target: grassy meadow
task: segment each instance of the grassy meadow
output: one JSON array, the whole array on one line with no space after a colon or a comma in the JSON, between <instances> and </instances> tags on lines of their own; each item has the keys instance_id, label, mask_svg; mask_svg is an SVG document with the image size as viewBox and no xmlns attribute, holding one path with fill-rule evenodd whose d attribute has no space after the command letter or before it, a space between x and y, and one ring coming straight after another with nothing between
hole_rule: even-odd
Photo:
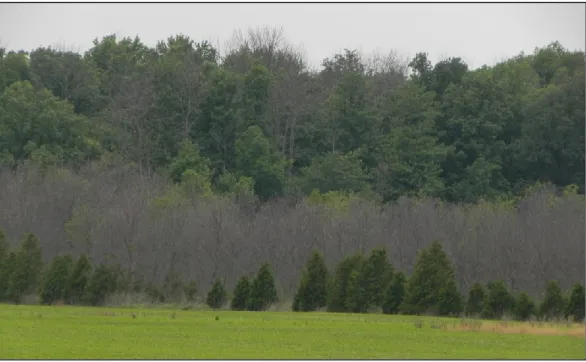
<instances>
[{"instance_id":1,"label":"grassy meadow","mask_svg":"<svg viewBox=\"0 0 586 362\"><path fill-rule=\"evenodd\" d=\"M0 305L0 359L158 359L234 358L275 359L423 359L428 358L481 359L583 359L585 355L584 326L563 324L498 322L427 317L317 313L204 311L141 308L97 308L56 306Z\"/></svg>"}]
</instances>

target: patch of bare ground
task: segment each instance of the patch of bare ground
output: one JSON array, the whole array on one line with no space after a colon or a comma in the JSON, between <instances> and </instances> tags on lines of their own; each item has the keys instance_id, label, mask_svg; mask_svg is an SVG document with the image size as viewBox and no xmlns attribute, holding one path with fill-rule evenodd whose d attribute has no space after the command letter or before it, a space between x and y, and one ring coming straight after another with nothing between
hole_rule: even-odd
<instances>
[{"instance_id":1,"label":"patch of bare ground","mask_svg":"<svg viewBox=\"0 0 586 362\"><path fill-rule=\"evenodd\" d=\"M477 332L488 332L510 334L552 335L569 336L585 339L585 324L555 323L531 322L492 322L473 320L471 321L462 321L449 326L448 329L453 330Z\"/></svg>"}]
</instances>

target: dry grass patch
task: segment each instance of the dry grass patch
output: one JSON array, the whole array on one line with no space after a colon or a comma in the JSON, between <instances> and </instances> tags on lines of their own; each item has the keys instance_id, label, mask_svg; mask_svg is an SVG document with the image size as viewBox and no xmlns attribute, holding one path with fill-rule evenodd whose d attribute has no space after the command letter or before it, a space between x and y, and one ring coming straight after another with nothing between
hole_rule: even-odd
<instances>
[{"instance_id":1,"label":"dry grass patch","mask_svg":"<svg viewBox=\"0 0 586 362\"><path fill-rule=\"evenodd\" d=\"M463 331L486 332L509 334L551 335L564 336L570 336L584 339L586 329L584 324L572 324L564 323L560 324L554 323L508 322L510 321L496 322L473 320L463 320L459 324L455 323L448 329Z\"/></svg>"}]
</instances>

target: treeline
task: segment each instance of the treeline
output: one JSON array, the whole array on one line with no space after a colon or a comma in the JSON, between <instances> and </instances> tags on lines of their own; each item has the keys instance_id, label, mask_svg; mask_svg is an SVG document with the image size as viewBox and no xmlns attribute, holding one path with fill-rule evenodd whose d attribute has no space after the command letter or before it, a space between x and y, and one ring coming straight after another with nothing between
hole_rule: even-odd
<instances>
[{"instance_id":1,"label":"treeline","mask_svg":"<svg viewBox=\"0 0 586 362\"><path fill-rule=\"evenodd\" d=\"M315 248L325 255L330 270L346 256L383 247L388 250L391 263L406 273L412 273L418 251L434 240L440 240L456 269L458 287L466 293L476 281L485 284L492 280L503 280L512 292L526 291L534 298L539 296L546 281L556 279L564 290L576 283L584 284L585 267L584 260L584 197L571 188L560 192L546 185L533 189L515 202L456 204L428 198L401 198L397 202L385 205L340 193L313 194L299 202L283 200L257 205L232 194L204 196L184 184L173 186L158 178L141 175L136 166L113 162L91 163L75 173L61 169L46 169L30 166L0 174L0 225L4 226L9 244L16 249L20 235L30 232L39 235L43 261L48 264L56 256L70 254L74 259L86 254L93 264L119 265L127 279L135 283L163 285L165 280L176 275L182 280L196 279L202 286L210 286L220 276L225 277L226 287L231 291L241 274L253 275L264 261L279 267L274 270L277 289L281 296L292 297L297 287L299 272Z\"/></svg>"},{"instance_id":2,"label":"treeline","mask_svg":"<svg viewBox=\"0 0 586 362\"><path fill-rule=\"evenodd\" d=\"M83 54L60 49L43 47L28 51L8 52L0 48L0 162L13 170L28 161L47 167L65 166L79 169L90 161L119 157L134 163L143 176L156 174L204 193L235 193L244 198L268 199L311 195L312 191L353 193L377 202L394 202L400 197L430 197L452 202L474 202L519 196L534 183L550 183L561 188L574 184L584 193L584 52L565 49L557 42L491 66L472 70L457 56L431 64L425 53L419 53L411 60L403 59L395 53L364 55L350 49L324 60L320 70L309 69L300 52L286 41L281 31L267 28L236 33L229 48L222 54L208 42L196 42L184 35L173 36L151 48L138 39L107 37L95 40L93 47Z\"/></svg>"},{"instance_id":3,"label":"treeline","mask_svg":"<svg viewBox=\"0 0 586 362\"><path fill-rule=\"evenodd\" d=\"M475 282L465 298L458 288L453 266L441 244L436 241L419 252L413 272L410 277L393 267L384 248L372 250L369 256L358 254L346 257L338 263L333 274L329 272L321 253L314 251L304 269L292 304L292 311L306 312L324 309L329 312L362 313L381 311L385 314L456 316L462 315L492 319L511 317L521 320L537 319L544 320L570 319L576 322L584 321L585 291L583 285L575 284L570 293L564 294L556 281L549 282L541 302L537 305L527 293L511 294L503 281L491 281L485 287ZM197 284L194 279L187 283L177 278L166 280L162 288L152 284L141 285L127 280L121 268L101 264L94 268L85 254L74 261L70 255L57 256L47 265L43 265L38 239L32 234L24 234L17 250L9 250L4 233L0 229L0 302L22 303L23 297L36 292L39 304L102 305L108 296L115 293L145 293L151 303L196 302ZM265 311L279 300L271 267L264 262L253 279L246 275L241 277L231 294L230 310ZM223 282L219 277L207 292L205 303L213 309L223 308L230 299Z\"/></svg>"}]
</instances>

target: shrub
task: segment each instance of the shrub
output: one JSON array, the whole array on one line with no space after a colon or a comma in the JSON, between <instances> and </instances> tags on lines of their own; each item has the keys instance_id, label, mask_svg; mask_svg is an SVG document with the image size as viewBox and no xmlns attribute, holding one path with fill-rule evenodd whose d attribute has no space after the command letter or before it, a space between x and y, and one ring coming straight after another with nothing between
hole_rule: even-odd
<instances>
[{"instance_id":1,"label":"shrub","mask_svg":"<svg viewBox=\"0 0 586 362\"><path fill-rule=\"evenodd\" d=\"M233 299L232 297L230 308L237 311L242 311L247 309L250 301L251 286L249 278L246 276L242 276L238 281L235 287L233 294Z\"/></svg>"},{"instance_id":2,"label":"shrub","mask_svg":"<svg viewBox=\"0 0 586 362\"><path fill-rule=\"evenodd\" d=\"M67 302L71 304L76 304L81 303L87 286L91 276L92 267L87 256L85 255L81 255L76 262L70 275L68 279L66 295L68 296Z\"/></svg>"},{"instance_id":3,"label":"shrub","mask_svg":"<svg viewBox=\"0 0 586 362\"><path fill-rule=\"evenodd\" d=\"M509 293L505 284L503 281L492 281L487 284L488 291L486 300L484 304L484 308L481 316L486 319L501 319L504 315L513 311L515 302L513 296Z\"/></svg>"},{"instance_id":4,"label":"shrub","mask_svg":"<svg viewBox=\"0 0 586 362\"><path fill-rule=\"evenodd\" d=\"M585 317L585 288L580 284L575 284L572 289L566 308L565 317L568 318L572 318L576 322L582 322Z\"/></svg>"},{"instance_id":5,"label":"shrub","mask_svg":"<svg viewBox=\"0 0 586 362\"><path fill-rule=\"evenodd\" d=\"M257 275L252 284L250 299L249 310L256 311L260 311L268 309L272 304L278 301L278 299L273 274L269 264L266 263L261 266Z\"/></svg>"},{"instance_id":6,"label":"shrub","mask_svg":"<svg viewBox=\"0 0 586 362\"><path fill-rule=\"evenodd\" d=\"M73 259L68 255L55 257L46 272L39 286L38 296L41 304L47 305L60 300L65 301L69 300L67 293L68 282L73 266Z\"/></svg>"},{"instance_id":7,"label":"shrub","mask_svg":"<svg viewBox=\"0 0 586 362\"><path fill-rule=\"evenodd\" d=\"M359 273L363 263L363 258L361 254L347 257L340 261L337 266L334 278L331 280L329 296L327 304L327 310L330 312L351 312L354 307L350 308L353 303L348 301L349 295L352 294L351 299L356 299L356 291L354 290L350 291L350 289L356 289L355 286L350 286L350 277L353 272Z\"/></svg>"},{"instance_id":8,"label":"shrub","mask_svg":"<svg viewBox=\"0 0 586 362\"><path fill-rule=\"evenodd\" d=\"M531 316L535 315L535 305L527 293L523 292L519 295L514 311L515 318L521 321L525 321L529 320Z\"/></svg>"},{"instance_id":9,"label":"shrub","mask_svg":"<svg viewBox=\"0 0 586 362\"><path fill-rule=\"evenodd\" d=\"M392 281L386 289L385 298L382 308L384 314L398 314L400 310L400 307L404 299L405 289L405 285L406 279L404 273L398 271L394 276Z\"/></svg>"},{"instance_id":10,"label":"shrub","mask_svg":"<svg viewBox=\"0 0 586 362\"><path fill-rule=\"evenodd\" d=\"M418 314L426 312L437 312L441 289L448 285L450 280L455 281L453 266L439 241L434 241L429 247L419 251L412 275L407 284L405 300L403 308L407 314Z\"/></svg>"},{"instance_id":11,"label":"shrub","mask_svg":"<svg viewBox=\"0 0 586 362\"><path fill-rule=\"evenodd\" d=\"M303 273L299 287L294 297L294 301L292 307L293 311L313 311L319 308L325 307L327 302L327 284L329 276L323 257L319 252L314 251Z\"/></svg>"},{"instance_id":12,"label":"shrub","mask_svg":"<svg viewBox=\"0 0 586 362\"><path fill-rule=\"evenodd\" d=\"M477 316L481 315L484 307L485 295L485 291L483 287L480 283L475 283L469 291L467 300L466 305L465 312L467 316Z\"/></svg>"},{"instance_id":13,"label":"shrub","mask_svg":"<svg viewBox=\"0 0 586 362\"><path fill-rule=\"evenodd\" d=\"M188 302L194 302L196 298L197 290L197 284L196 282L192 280L184 286L183 291L186 298Z\"/></svg>"},{"instance_id":14,"label":"shrub","mask_svg":"<svg viewBox=\"0 0 586 362\"><path fill-rule=\"evenodd\" d=\"M227 294L223 284L221 280L217 279L214 283L211 290L208 293L206 299L206 304L213 309L219 309L224 306L227 300Z\"/></svg>"},{"instance_id":15,"label":"shrub","mask_svg":"<svg viewBox=\"0 0 586 362\"><path fill-rule=\"evenodd\" d=\"M453 278L448 280L444 286L440 291L438 298L437 312L441 316L456 316L460 314L462 310L462 297L458 290L455 280Z\"/></svg>"},{"instance_id":16,"label":"shrub","mask_svg":"<svg viewBox=\"0 0 586 362\"><path fill-rule=\"evenodd\" d=\"M544 319L549 320L562 317L565 311L565 302L562 293L562 291L557 281L551 281L547 284L545 297L540 306L539 311L540 316Z\"/></svg>"}]
</instances>

